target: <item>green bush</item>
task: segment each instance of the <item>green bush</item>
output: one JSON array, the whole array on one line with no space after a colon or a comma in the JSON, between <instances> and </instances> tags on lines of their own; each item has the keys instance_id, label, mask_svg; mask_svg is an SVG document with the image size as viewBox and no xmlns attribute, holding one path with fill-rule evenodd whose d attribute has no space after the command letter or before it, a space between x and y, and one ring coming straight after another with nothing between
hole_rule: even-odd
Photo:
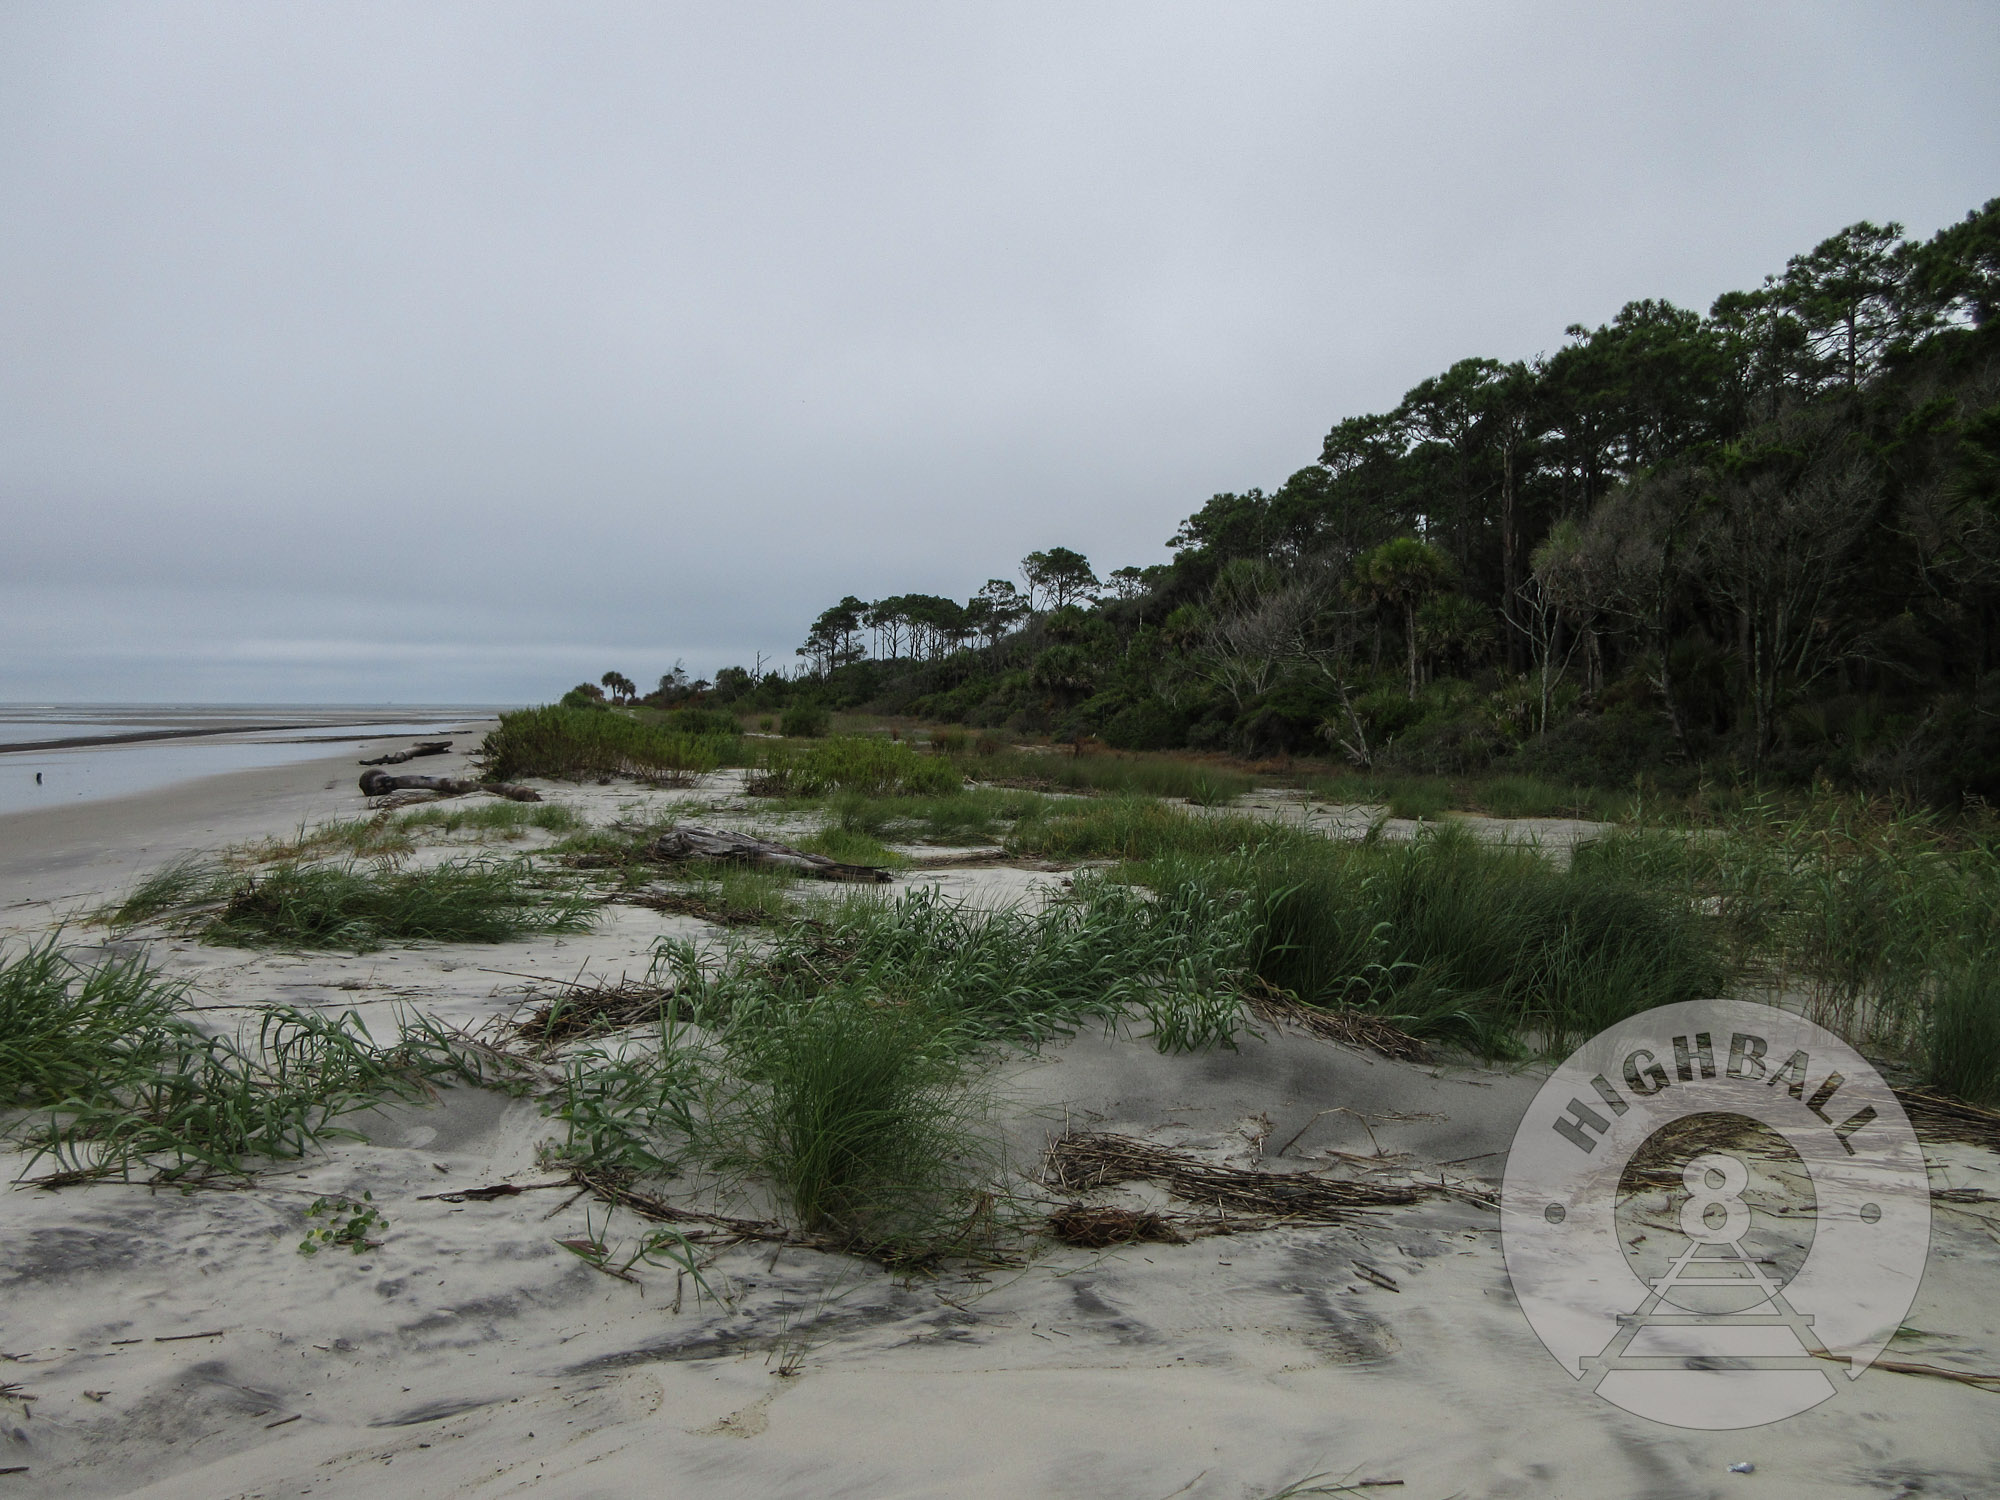
<instances>
[{"instance_id":1,"label":"green bush","mask_svg":"<svg viewBox=\"0 0 2000 1500\"><path fill-rule=\"evenodd\" d=\"M858 736L837 736L804 745L772 745L764 753L764 774L754 789L765 795L818 797L840 792L856 792L872 796L899 795L937 795L961 790L964 776L950 757L920 753L902 742Z\"/></svg>"},{"instance_id":2,"label":"green bush","mask_svg":"<svg viewBox=\"0 0 2000 1500\"><path fill-rule=\"evenodd\" d=\"M821 705L799 704L785 707L780 718L780 733L788 738L821 738L828 734L831 723L831 713Z\"/></svg>"},{"instance_id":3,"label":"green bush","mask_svg":"<svg viewBox=\"0 0 2000 1500\"><path fill-rule=\"evenodd\" d=\"M1510 743L1482 711L1468 710L1426 719L1403 732L1377 758L1384 767L1429 775L1463 775L1481 771L1511 748Z\"/></svg>"},{"instance_id":4,"label":"green bush","mask_svg":"<svg viewBox=\"0 0 2000 1500\"><path fill-rule=\"evenodd\" d=\"M556 705L504 713L497 728L487 734L477 754L485 778L499 780L539 777L577 780L623 775L669 784L686 784L736 757L739 749L733 737L685 734L620 713Z\"/></svg>"},{"instance_id":5,"label":"green bush","mask_svg":"<svg viewBox=\"0 0 2000 1500\"><path fill-rule=\"evenodd\" d=\"M695 738L730 739L740 734L740 726L735 716L719 709L690 708L674 709L665 716L664 727L674 733Z\"/></svg>"},{"instance_id":6,"label":"green bush","mask_svg":"<svg viewBox=\"0 0 2000 1500\"><path fill-rule=\"evenodd\" d=\"M1118 709L1104 724L1101 735L1106 744L1118 749L1142 751L1170 749L1184 743L1188 727L1186 717L1158 699L1149 699Z\"/></svg>"},{"instance_id":7,"label":"green bush","mask_svg":"<svg viewBox=\"0 0 2000 1500\"><path fill-rule=\"evenodd\" d=\"M1632 706L1620 706L1600 715L1575 717L1553 724L1547 733L1524 743L1507 761L1507 768L1551 781L1610 788L1630 788L1640 772L1657 767L1674 746L1671 725L1663 714Z\"/></svg>"}]
</instances>

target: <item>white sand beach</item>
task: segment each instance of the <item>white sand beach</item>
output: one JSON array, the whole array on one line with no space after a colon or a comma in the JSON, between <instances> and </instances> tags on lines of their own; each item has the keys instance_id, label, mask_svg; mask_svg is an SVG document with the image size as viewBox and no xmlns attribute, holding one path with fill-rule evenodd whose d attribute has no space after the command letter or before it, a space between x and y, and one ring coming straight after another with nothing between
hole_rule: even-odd
<instances>
[{"instance_id":1,"label":"white sand beach","mask_svg":"<svg viewBox=\"0 0 2000 1500\"><path fill-rule=\"evenodd\" d=\"M802 1247L745 1244L723 1251L706 1273L729 1300L702 1300L668 1268L613 1280L559 1246L565 1236L635 1239L641 1222L552 1180L535 1156L552 1127L533 1103L465 1088L361 1118L367 1138L267 1172L245 1190L180 1191L114 1184L0 1192L0 1496L491 1497L1039 1496L1252 1500L1306 1481L1413 1499L1984 1496L2000 1492L2000 1394L1936 1378L1873 1369L1821 1406L1775 1426L1736 1433L1681 1430L1630 1416L1580 1389L1544 1349L1511 1298L1493 1212L1474 1200L1494 1189L1537 1071L1404 1063L1267 1027L1232 1051L1163 1057L1142 1040L1087 1033L1006 1067L996 1082L1016 1167L1029 1169L1047 1136L1075 1122L1266 1169L1318 1169L1379 1150L1382 1172L1462 1189L1332 1227L1300 1226L1095 1252L1050 1245L1018 1267L920 1276ZM0 938L14 946L65 927L81 959L107 939L82 914L172 859L363 812L352 753L68 808L0 816ZM227 1029L274 1002L356 1011L385 1033L406 1008L473 1025L518 1006L530 981L642 973L656 937L719 938L697 919L614 904L590 934L489 946L390 948L370 955L255 953L151 935L150 952ZM1980 1189L1983 1201L1938 1204L1929 1270L1894 1359L2000 1372L2000 1159L1969 1146L1931 1146L1933 1189ZM377 1249L306 1256L297 1251L315 1197L367 1191L388 1222ZM1062 876L1000 865L904 874L977 900L1034 900ZM544 793L602 822L671 793L548 785ZM435 1196L503 1182L530 1190L485 1202ZM411 769L454 772L456 755Z\"/></svg>"}]
</instances>

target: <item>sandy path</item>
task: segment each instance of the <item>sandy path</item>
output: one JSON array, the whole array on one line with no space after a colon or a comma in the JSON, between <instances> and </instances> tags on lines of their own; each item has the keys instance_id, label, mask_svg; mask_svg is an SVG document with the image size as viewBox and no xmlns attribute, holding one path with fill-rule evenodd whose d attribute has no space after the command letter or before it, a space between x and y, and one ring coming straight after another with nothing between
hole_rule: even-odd
<instances>
[{"instance_id":1,"label":"sandy path","mask_svg":"<svg viewBox=\"0 0 2000 1500\"><path fill-rule=\"evenodd\" d=\"M630 1240L639 1226L553 1190L457 1205L421 1196L486 1182L542 1182L534 1152L551 1128L532 1105L456 1090L435 1106L378 1112L367 1135L244 1192L162 1193L117 1186L0 1195L0 1378L37 1399L0 1401L0 1465L8 1495L229 1497L497 1496L535 1487L556 1495L1257 1497L1313 1474L1402 1480L1405 1498L1978 1495L2000 1491L2000 1397L1944 1382L1872 1371L1828 1404L1772 1429L1725 1435L1660 1427L1582 1394L1543 1350L1511 1301L1491 1213L1451 1200L1382 1213L1349 1227L1291 1229L1098 1255L1062 1249L1012 1273L907 1280L846 1258L744 1246L711 1268L731 1305L702 1304L667 1271L646 1272L644 1290L595 1273L554 1242L591 1227ZM1003 1069L1008 1138L1023 1162L1066 1121L1139 1134L1245 1161L1310 1123L1286 1165L1323 1164L1327 1150L1400 1152L1425 1169L1492 1178L1535 1078L1492 1069L1410 1067L1295 1036L1247 1037L1239 1052L1164 1059L1136 1040L1090 1034ZM0 819L0 930L24 935L172 857L359 811L350 756L50 814ZM515 1003L523 974L634 973L661 932L703 933L700 923L621 905L587 936L487 947L299 957L159 943L156 956L197 981L205 1004L359 1004L375 1020L406 1004L471 1021ZM1931 1265L1900 1358L2000 1370L2000 1207L1941 1207ZM367 1188L388 1217L383 1246L364 1255L296 1253L313 1197ZM981 899L1026 898L1058 877L1003 866L915 876ZM1939 1153L1939 1185L2000 1189L1996 1158L1958 1147ZM557 792L601 820L671 796L595 787ZM1397 1284L1393 1293L1358 1274L1357 1261Z\"/></svg>"}]
</instances>

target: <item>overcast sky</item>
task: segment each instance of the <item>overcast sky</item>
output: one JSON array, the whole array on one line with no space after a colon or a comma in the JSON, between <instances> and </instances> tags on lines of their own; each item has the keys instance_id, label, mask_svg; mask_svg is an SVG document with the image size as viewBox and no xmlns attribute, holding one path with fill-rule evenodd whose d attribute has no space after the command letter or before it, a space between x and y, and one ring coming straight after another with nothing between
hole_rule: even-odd
<instances>
[{"instance_id":1,"label":"overcast sky","mask_svg":"<svg viewBox=\"0 0 2000 1500\"><path fill-rule=\"evenodd\" d=\"M760 651L788 666L812 616L842 594L968 593L1036 547L1074 546L1103 568L1160 561L1176 522L1218 490L1274 485L1316 457L1324 431L1465 356L1528 357L1644 295L1702 308L1855 219L1897 220L1924 236L2000 192L2000 4L1691 4L800 4L0 3L0 700L539 702L612 666L647 684L681 657L698 676Z\"/></svg>"}]
</instances>

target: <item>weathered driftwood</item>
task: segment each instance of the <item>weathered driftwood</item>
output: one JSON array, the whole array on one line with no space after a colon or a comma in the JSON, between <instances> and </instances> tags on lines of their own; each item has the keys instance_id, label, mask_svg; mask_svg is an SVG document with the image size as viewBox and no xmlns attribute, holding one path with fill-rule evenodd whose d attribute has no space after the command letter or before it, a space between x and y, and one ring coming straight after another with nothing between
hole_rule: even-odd
<instances>
[{"instance_id":1,"label":"weathered driftwood","mask_svg":"<svg viewBox=\"0 0 2000 1500\"><path fill-rule=\"evenodd\" d=\"M420 742L409 749L358 762L363 766L378 766L404 763L413 759L450 753L452 742L448 739L444 740Z\"/></svg>"},{"instance_id":2,"label":"weathered driftwood","mask_svg":"<svg viewBox=\"0 0 2000 1500\"><path fill-rule=\"evenodd\" d=\"M381 796L404 790L432 791L442 796L456 796L482 792L521 802L538 802L542 800L538 792L524 785L496 782L484 782L454 778L390 773L377 769L368 769L360 777L360 790L368 796Z\"/></svg>"},{"instance_id":3,"label":"weathered driftwood","mask_svg":"<svg viewBox=\"0 0 2000 1500\"><path fill-rule=\"evenodd\" d=\"M742 833L680 823L658 837L647 849L652 858L669 862L701 860L742 863L787 870L818 880L886 883L892 878L890 872L881 868L846 864Z\"/></svg>"}]
</instances>

